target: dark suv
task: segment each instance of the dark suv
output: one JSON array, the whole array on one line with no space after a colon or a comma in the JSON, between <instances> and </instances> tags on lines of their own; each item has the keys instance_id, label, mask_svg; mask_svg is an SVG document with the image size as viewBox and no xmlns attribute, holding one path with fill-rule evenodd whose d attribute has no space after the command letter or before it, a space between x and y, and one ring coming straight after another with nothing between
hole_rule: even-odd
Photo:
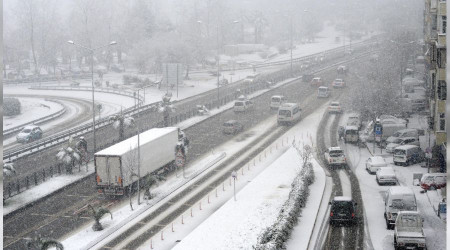
<instances>
[{"instance_id":1,"label":"dark suv","mask_svg":"<svg viewBox=\"0 0 450 250\"><path fill-rule=\"evenodd\" d=\"M356 216L356 207L357 203L353 202L353 201L350 197L340 196L336 196L329 204L331 205L330 212L330 219L329 221L330 225L341 224L356 224L357 221Z\"/></svg>"}]
</instances>

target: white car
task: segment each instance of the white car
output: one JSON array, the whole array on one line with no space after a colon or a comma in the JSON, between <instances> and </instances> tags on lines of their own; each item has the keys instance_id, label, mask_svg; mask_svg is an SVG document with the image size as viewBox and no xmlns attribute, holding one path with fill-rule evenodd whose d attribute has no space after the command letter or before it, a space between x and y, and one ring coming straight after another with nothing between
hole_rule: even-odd
<instances>
[{"instance_id":1,"label":"white car","mask_svg":"<svg viewBox=\"0 0 450 250\"><path fill-rule=\"evenodd\" d=\"M339 102L332 102L329 104L328 111L330 113L342 113L342 109Z\"/></svg>"},{"instance_id":2,"label":"white car","mask_svg":"<svg viewBox=\"0 0 450 250\"><path fill-rule=\"evenodd\" d=\"M286 103L287 100L286 97L285 97L281 95L275 95L271 97L271 101L270 106L271 109L278 109L282 104Z\"/></svg>"},{"instance_id":3,"label":"white car","mask_svg":"<svg viewBox=\"0 0 450 250\"><path fill-rule=\"evenodd\" d=\"M386 147L386 152L391 153L393 153L396 147L397 148L398 146L407 145L413 145L420 146L420 144L418 138L412 137L407 137L403 138L397 138L393 139L391 143L389 143Z\"/></svg>"},{"instance_id":4,"label":"white car","mask_svg":"<svg viewBox=\"0 0 450 250\"><path fill-rule=\"evenodd\" d=\"M326 161L329 166L346 165L346 157L343 150L339 147L330 147L325 153L325 157Z\"/></svg>"},{"instance_id":5,"label":"white car","mask_svg":"<svg viewBox=\"0 0 450 250\"><path fill-rule=\"evenodd\" d=\"M396 185L397 181L397 178L393 168L391 167L385 167L378 169L378 171L376 173L376 180L379 185L386 184L391 184Z\"/></svg>"},{"instance_id":6,"label":"white car","mask_svg":"<svg viewBox=\"0 0 450 250\"><path fill-rule=\"evenodd\" d=\"M345 83L343 79L335 79L332 83L332 87L335 88L340 88L345 87Z\"/></svg>"},{"instance_id":7,"label":"white car","mask_svg":"<svg viewBox=\"0 0 450 250\"><path fill-rule=\"evenodd\" d=\"M385 167L388 165L383 157L379 156L372 156L371 158L370 156L366 162L366 169L370 174L374 174L376 173L378 169Z\"/></svg>"}]
</instances>

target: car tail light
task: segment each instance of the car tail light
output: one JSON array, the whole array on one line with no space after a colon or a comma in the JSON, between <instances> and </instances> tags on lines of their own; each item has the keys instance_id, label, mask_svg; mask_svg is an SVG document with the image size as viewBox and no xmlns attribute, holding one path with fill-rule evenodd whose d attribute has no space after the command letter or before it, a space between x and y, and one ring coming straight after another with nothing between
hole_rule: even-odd
<instances>
[{"instance_id":1,"label":"car tail light","mask_svg":"<svg viewBox=\"0 0 450 250\"><path fill-rule=\"evenodd\" d=\"M102 189L98 189L98 193L102 193L104 191Z\"/></svg>"},{"instance_id":2,"label":"car tail light","mask_svg":"<svg viewBox=\"0 0 450 250\"><path fill-rule=\"evenodd\" d=\"M333 212L330 212L330 217L334 216L333 215Z\"/></svg>"},{"instance_id":3,"label":"car tail light","mask_svg":"<svg viewBox=\"0 0 450 250\"><path fill-rule=\"evenodd\" d=\"M101 180L98 174L96 177L97 183L101 182Z\"/></svg>"},{"instance_id":4,"label":"car tail light","mask_svg":"<svg viewBox=\"0 0 450 250\"><path fill-rule=\"evenodd\" d=\"M356 217L355 216L355 213L352 213L352 218Z\"/></svg>"},{"instance_id":5,"label":"car tail light","mask_svg":"<svg viewBox=\"0 0 450 250\"><path fill-rule=\"evenodd\" d=\"M119 185L122 185L122 178L120 177L118 177L118 181Z\"/></svg>"}]
</instances>

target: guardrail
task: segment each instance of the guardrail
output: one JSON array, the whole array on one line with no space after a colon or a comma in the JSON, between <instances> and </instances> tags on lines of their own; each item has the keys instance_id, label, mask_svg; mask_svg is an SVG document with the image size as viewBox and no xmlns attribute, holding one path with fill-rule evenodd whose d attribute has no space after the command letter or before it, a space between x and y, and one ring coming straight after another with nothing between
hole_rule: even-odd
<instances>
[{"instance_id":1,"label":"guardrail","mask_svg":"<svg viewBox=\"0 0 450 250\"><path fill-rule=\"evenodd\" d=\"M4 199L7 199L26 190L32 185L44 181L55 174L60 174L65 171L60 169L63 167L57 164L46 169L38 171L18 180L12 181L5 180ZM41 142L41 140L34 143L36 144L28 148L25 147L18 151L14 152L15 157L20 157L20 154L27 150L31 150L31 154L45 149L47 145L52 145L67 141L70 136L77 136L89 132L92 128L92 124L88 124L76 128L65 131L55 135L53 139L47 139ZM197 115L197 111L196 106L184 112L170 117L169 122L169 126L175 125L185 120ZM251 84L245 85L241 87L241 94L248 95L254 92L268 88L266 82L261 81ZM204 105L209 109L211 109L219 104L222 106L231 101L236 100L236 93L230 93L225 95L219 100L214 100ZM140 112L151 111L156 113L158 102L136 108L129 108L124 111L125 114L134 115ZM152 124L144 123L140 130L142 131L157 127L164 127L164 121L162 120ZM277 82L282 81L288 78L288 75L284 74L279 74L279 72L274 72L271 78ZM96 123L96 129L113 123L108 118L104 118ZM103 145L98 145L98 150L101 150L117 143L117 139ZM301 74L303 69L297 67L294 72L298 75ZM137 134L137 130L125 137L126 139ZM332 67L337 64L333 64L326 67ZM9 154L6 158L11 156L13 154ZM6 151L5 155L9 153Z\"/></svg>"},{"instance_id":2,"label":"guardrail","mask_svg":"<svg viewBox=\"0 0 450 250\"><path fill-rule=\"evenodd\" d=\"M21 79L4 79L4 84L19 84L23 83L44 82L50 82L62 80L73 79L87 79L91 78L91 73L85 73L81 74L75 74L61 77L57 76L50 76L32 77Z\"/></svg>"},{"instance_id":3,"label":"guardrail","mask_svg":"<svg viewBox=\"0 0 450 250\"><path fill-rule=\"evenodd\" d=\"M92 87L86 86L87 87L83 87L77 86L78 87L66 86L35 86L37 85L29 87L29 89L42 90L61 90L82 91L92 91ZM127 91L111 88L94 88L96 93L97 92L112 93L126 96L130 97L135 98L134 93L136 93L131 91ZM144 97L140 94L138 98L141 103Z\"/></svg>"},{"instance_id":4,"label":"guardrail","mask_svg":"<svg viewBox=\"0 0 450 250\"><path fill-rule=\"evenodd\" d=\"M4 152L3 161L11 161L23 156L25 156L31 153L35 153L44 149L49 146L63 142L68 140L69 136L78 136L82 134L90 132L92 129L92 123L73 128L59 133L51 137L41 139L41 140L24 145ZM124 110L124 114L129 115L133 115L139 112L150 110L152 111L156 111L155 105L156 106L161 102L154 102L156 103L149 104L136 108L131 107ZM303 57L297 58L296 61L306 60L316 55L325 53L334 54L329 51L339 52L345 48L341 47ZM97 129L111 124L111 121L106 117L96 122L95 130ZM282 77L287 78L283 75L284 73L282 69L281 71L272 73L277 77L272 77L272 80L276 81ZM219 100L219 103L223 104L227 101L236 99L234 95L229 95ZM209 109L216 106L218 101L214 101L204 106ZM365 41L358 44L367 45L373 43L369 41ZM248 94L246 89L241 88L241 94ZM162 126L162 122L156 126ZM196 113L196 111L192 111L191 113ZM302 70L298 68L295 70ZM286 61L290 62L290 60L286 60Z\"/></svg>"},{"instance_id":5,"label":"guardrail","mask_svg":"<svg viewBox=\"0 0 450 250\"><path fill-rule=\"evenodd\" d=\"M22 129L28 125L35 124L41 124L48 121L58 117L65 113L66 111L66 109L63 105L63 109L60 110L52 114L42 117L26 123L20 125L12 128L7 129L3 131L3 135L4 137L22 130ZM54 101L55 102L59 103L60 102Z\"/></svg>"}]
</instances>

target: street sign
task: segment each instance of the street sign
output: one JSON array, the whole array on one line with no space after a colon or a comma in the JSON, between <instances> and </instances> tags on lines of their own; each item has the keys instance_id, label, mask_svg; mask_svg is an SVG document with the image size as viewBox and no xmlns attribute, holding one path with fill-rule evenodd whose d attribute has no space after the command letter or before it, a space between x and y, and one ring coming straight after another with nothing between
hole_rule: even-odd
<instances>
[{"instance_id":1,"label":"street sign","mask_svg":"<svg viewBox=\"0 0 450 250\"><path fill-rule=\"evenodd\" d=\"M374 129L375 134L378 135L382 135L382 128L381 124L375 124Z\"/></svg>"},{"instance_id":2,"label":"street sign","mask_svg":"<svg viewBox=\"0 0 450 250\"><path fill-rule=\"evenodd\" d=\"M232 171L231 175L235 180L237 176L237 172L236 171Z\"/></svg>"},{"instance_id":3,"label":"street sign","mask_svg":"<svg viewBox=\"0 0 450 250\"><path fill-rule=\"evenodd\" d=\"M179 167L183 167L185 163L185 159L182 155L181 157L177 155L176 159L175 160L176 166Z\"/></svg>"}]
</instances>

